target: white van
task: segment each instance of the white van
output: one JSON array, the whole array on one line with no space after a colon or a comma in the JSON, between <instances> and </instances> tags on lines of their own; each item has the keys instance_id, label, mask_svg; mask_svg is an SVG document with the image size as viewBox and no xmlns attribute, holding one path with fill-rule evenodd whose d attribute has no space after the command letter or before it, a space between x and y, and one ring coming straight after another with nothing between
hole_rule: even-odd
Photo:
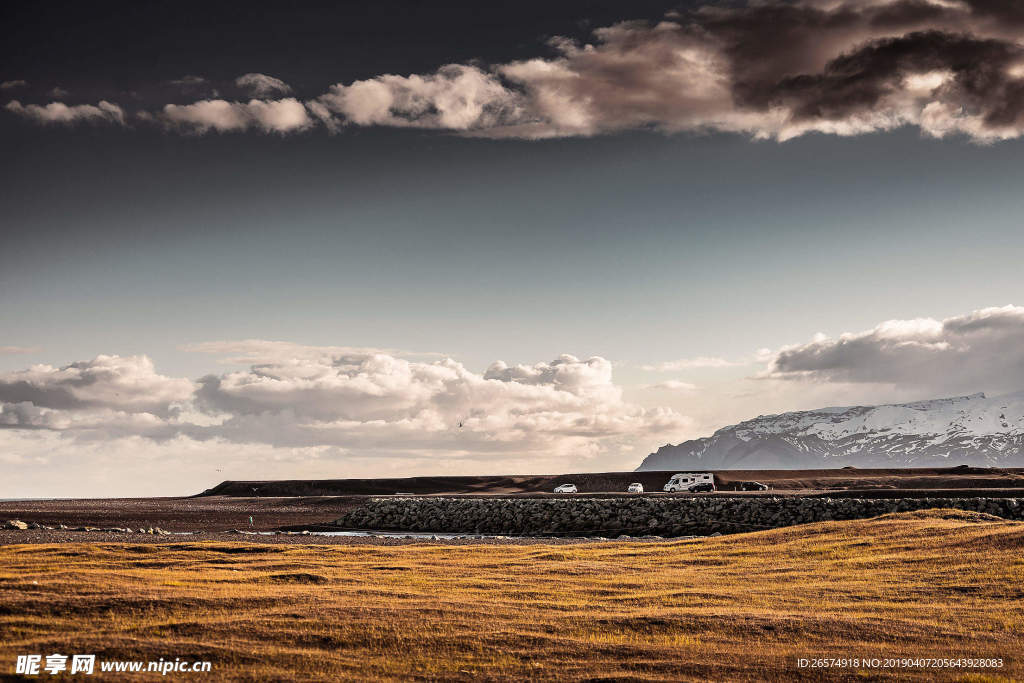
<instances>
[{"instance_id":1,"label":"white van","mask_svg":"<svg viewBox=\"0 0 1024 683\"><path fill-rule=\"evenodd\" d=\"M714 491L714 476L710 473L678 473L673 475L663 489L666 492L693 491Z\"/></svg>"}]
</instances>

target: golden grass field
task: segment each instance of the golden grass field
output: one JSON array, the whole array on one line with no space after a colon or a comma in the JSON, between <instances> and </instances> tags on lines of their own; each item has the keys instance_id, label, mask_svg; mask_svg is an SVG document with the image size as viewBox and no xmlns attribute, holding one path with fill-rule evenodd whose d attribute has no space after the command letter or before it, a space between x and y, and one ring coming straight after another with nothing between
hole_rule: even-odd
<instances>
[{"instance_id":1,"label":"golden grass field","mask_svg":"<svg viewBox=\"0 0 1024 683\"><path fill-rule=\"evenodd\" d=\"M960 669L899 671L907 679L1006 680L1024 678L1024 525L954 511L930 511L689 541L657 543L604 542L573 545L472 545L338 546L219 543L17 545L0 548L0 675L12 673L17 653L95 653L99 659L191 658L213 661L213 674L188 674L191 679L552 679L755 680L823 677L822 672L796 668L797 657L1003 657L1005 668L973 673ZM844 669L829 672L830 678L886 678L885 671Z\"/></svg>"}]
</instances>

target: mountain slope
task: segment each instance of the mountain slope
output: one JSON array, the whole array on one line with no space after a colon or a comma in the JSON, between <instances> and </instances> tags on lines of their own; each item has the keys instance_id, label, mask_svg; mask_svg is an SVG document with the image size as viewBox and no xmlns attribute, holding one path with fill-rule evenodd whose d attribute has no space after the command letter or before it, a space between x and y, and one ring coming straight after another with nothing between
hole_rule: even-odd
<instances>
[{"instance_id":1,"label":"mountain slope","mask_svg":"<svg viewBox=\"0 0 1024 683\"><path fill-rule=\"evenodd\" d=\"M711 436L663 447L646 458L637 470L702 469L772 469L829 468L850 465L861 467L936 467L964 464L983 466L1024 466L1024 392L1007 396L987 398L984 394L892 405L837 407L762 416L720 429Z\"/></svg>"}]
</instances>

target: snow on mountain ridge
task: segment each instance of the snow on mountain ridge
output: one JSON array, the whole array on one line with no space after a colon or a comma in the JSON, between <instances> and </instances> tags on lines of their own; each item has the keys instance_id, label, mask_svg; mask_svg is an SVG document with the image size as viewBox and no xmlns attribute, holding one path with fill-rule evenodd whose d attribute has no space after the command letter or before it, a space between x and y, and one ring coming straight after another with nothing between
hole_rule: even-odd
<instances>
[{"instance_id":1,"label":"snow on mountain ridge","mask_svg":"<svg viewBox=\"0 0 1024 683\"><path fill-rule=\"evenodd\" d=\"M982 394L887 405L834 407L761 416L719 429L711 436L660 449L645 460L639 469L659 469L654 465L700 461L705 467L754 466L761 460L772 466L795 467L825 462L832 466L839 462L896 466L926 465L955 456L981 464L993 464L1009 457L1024 460L1024 392L990 399Z\"/></svg>"},{"instance_id":2,"label":"snow on mountain ridge","mask_svg":"<svg viewBox=\"0 0 1024 683\"><path fill-rule=\"evenodd\" d=\"M826 440L832 440L855 434L876 431L890 431L901 434L942 434L955 433L981 435L1002 433L1009 429L1024 429L1024 396L1017 395L987 399L983 393L969 396L909 403L865 406L836 407L763 416L721 429L717 433L733 430L739 438L748 438L761 434L795 433L801 435L814 434Z\"/></svg>"}]
</instances>

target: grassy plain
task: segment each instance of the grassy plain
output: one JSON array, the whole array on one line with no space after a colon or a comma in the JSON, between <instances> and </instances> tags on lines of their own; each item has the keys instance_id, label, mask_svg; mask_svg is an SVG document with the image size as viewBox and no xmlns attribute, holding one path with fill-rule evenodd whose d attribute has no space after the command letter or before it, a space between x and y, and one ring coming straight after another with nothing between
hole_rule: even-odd
<instances>
[{"instance_id":1,"label":"grassy plain","mask_svg":"<svg viewBox=\"0 0 1024 683\"><path fill-rule=\"evenodd\" d=\"M1005 667L997 670L900 670L903 679L998 680L1024 678L1024 525L962 512L930 511L689 541L658 543L601 542L578 545L472 545L339 546L218 543L19 545L0 548L0 676L13 672L16 654L95 653L99 659L188 659L213 661L213 674L188 674L189 679L610 679L774 680L823 677L820 671L795 667L799 657L1002 657ZM830 670L829 678L856 679L886 677L885 670Z\"/></svg>"}]
</instances>

